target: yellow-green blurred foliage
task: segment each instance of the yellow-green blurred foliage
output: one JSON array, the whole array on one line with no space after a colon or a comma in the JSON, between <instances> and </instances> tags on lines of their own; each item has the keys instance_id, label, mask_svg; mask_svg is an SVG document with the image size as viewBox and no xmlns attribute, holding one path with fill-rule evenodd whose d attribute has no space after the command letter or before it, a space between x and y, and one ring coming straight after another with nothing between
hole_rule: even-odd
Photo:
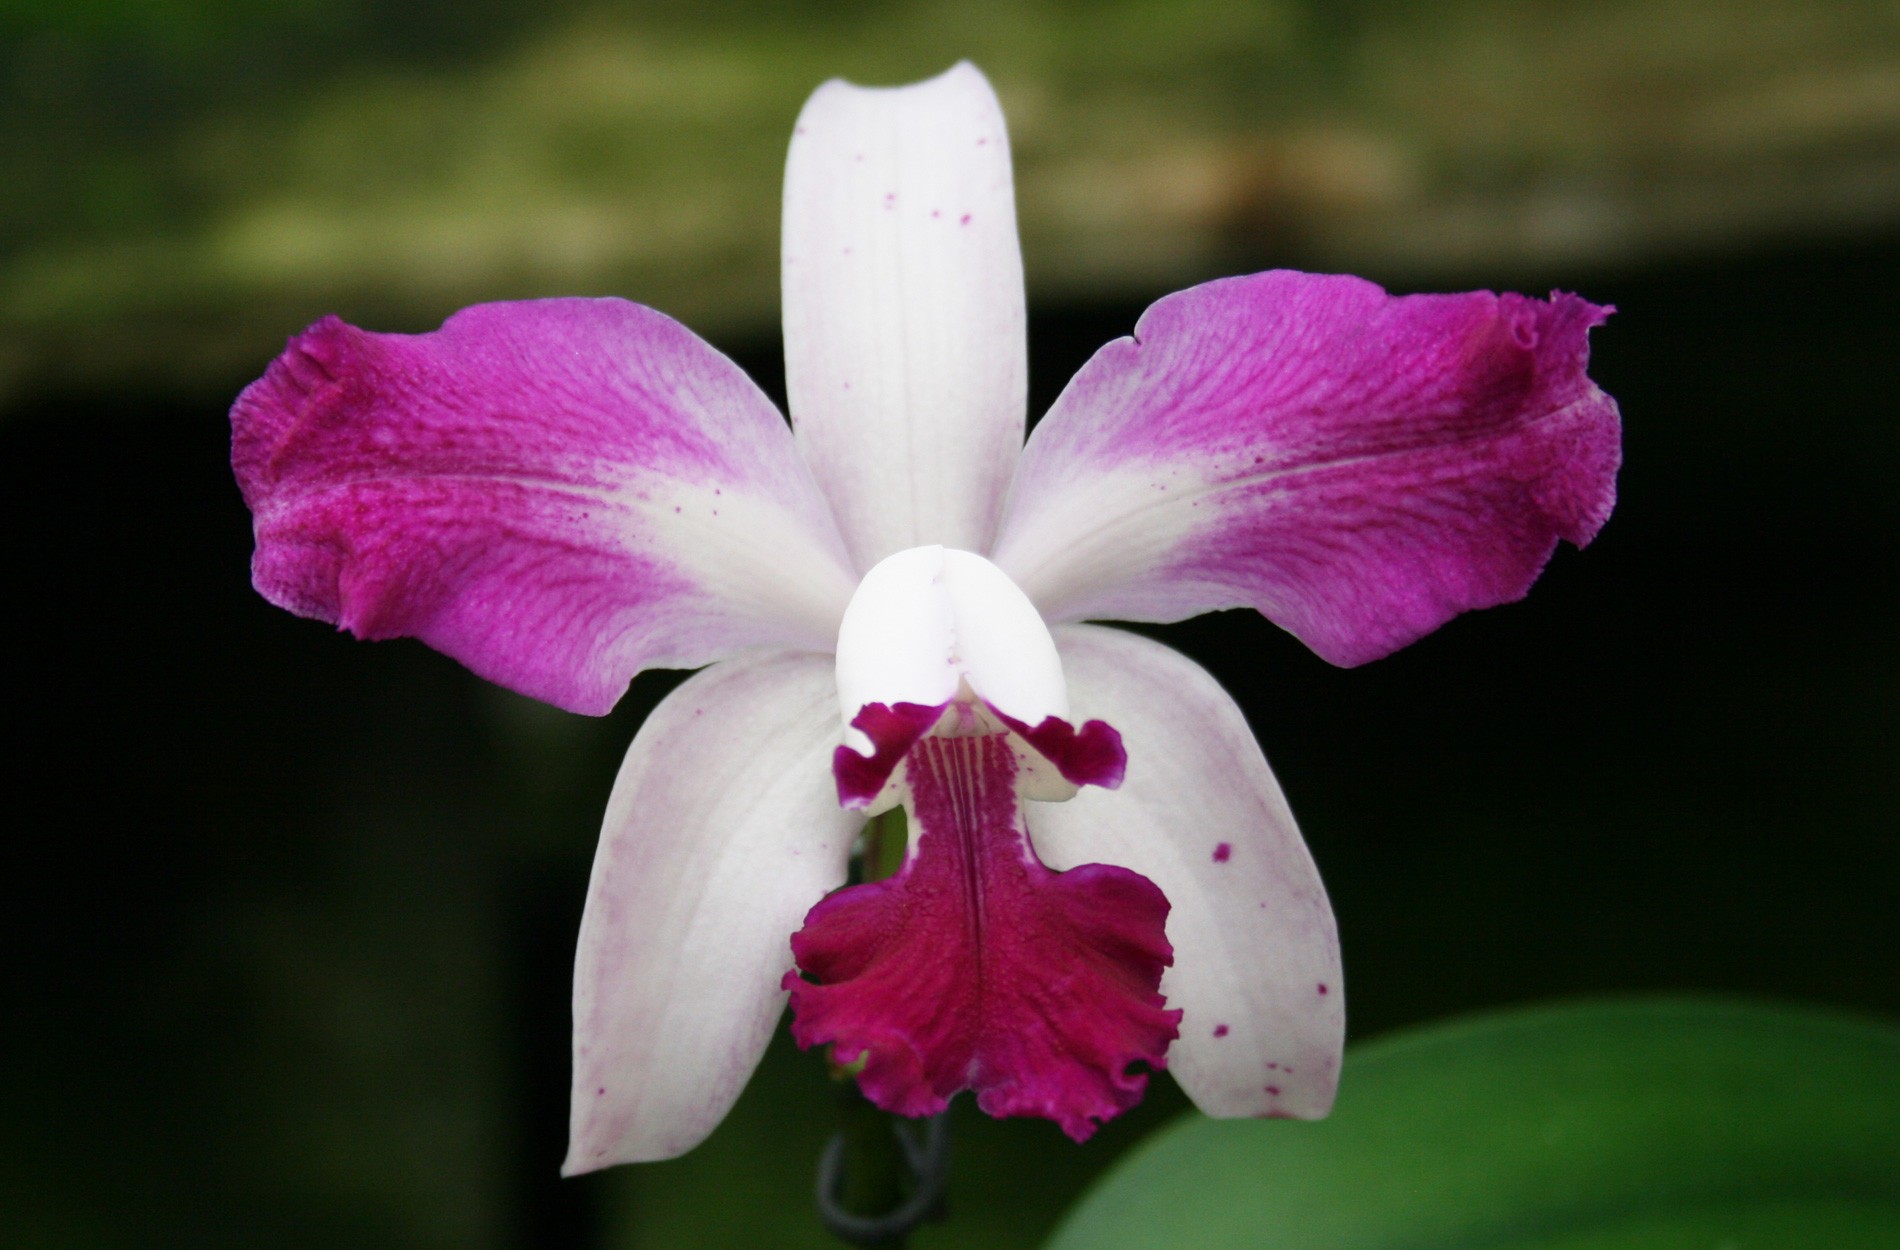
<instances>
[{"instance_id":1,"label":"yellow-green blurred foliage","mask_svg":"<svg viewBox=\"0 0 1900 1250\"><path fill-rule=\"evenodd\" d=\"M777 188L786 134L802 98L825 77L909 81L969 57L993 76L1012 121L1032 299L1147 294L1241 265L1288 263L1416 280L1483 269L1508 278L1554 263L1586 263L1893 221L1900 212L1900 10L1886 0L1110 0L831 0L805 4L310 0L5 0L0 13L0 383L227 370L267 357L284 334L329 309L419 330L472 300L559 293L624 293L718 332L767 328L775 317Z\"/></svg>"}]
</instances>

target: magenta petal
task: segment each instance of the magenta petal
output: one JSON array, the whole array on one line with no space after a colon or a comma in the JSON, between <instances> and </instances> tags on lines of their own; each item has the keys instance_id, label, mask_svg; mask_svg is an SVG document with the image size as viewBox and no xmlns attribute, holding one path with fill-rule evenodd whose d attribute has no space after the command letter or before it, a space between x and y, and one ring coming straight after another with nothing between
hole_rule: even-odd
<instances>
[{"instance_id":1,"label":"magenta petal","mask_svg":"<svg viewBox=\"0 0 1900 1250\"><path fill-rule=\"evenodd\" d=\"M753 645L828 650L853 582L840 539L782 417L731 362L669 318L626 301L568 299L476 306L454 315L434 334L371 334L329 317L302 334L233 407L233 463L256 526L255 585L270 600L297 613L334 622L363 638L418 637L498 683L577 711L604 713L643 666L697 666Z\"/></svg>"},{"instance_id":2,"label":"magenta petal","mask_svg":"<svg viewBox=\"0 0 1900 1250\"><path fill-rule=\"evenodd\" d=\"M1169 904L1154 884L1126 869L1097 864L1052 873L1030 851L1015 790L1017 766L1005 734L920 740L908 759L916 842L904 869L892 879L836 892L812 909L792 945L798 964L816 983L788 973L796 1040L803 1047L832 1043L841 1062L865 1058L859 1081L870 1100L898 1115L935 1114L960 1090L975 1089L979 1107L993 1116L1033 1115L1053 1119L1076 1141L1139 1100L1147 1079L1133 1064L1161 1067L1181 1013L1166 1009L1156 986L1173 955L1163 931Z\"/></svg>"},{"instance_id":3,"label":"magenta petal","mask_svg":"<svg viewBox=\"0 0 1900 1250\"><path fill-rule=\"evenodd\" d=\"M1026 446L995 557L1053 623L1086 619L1174 620L1224 607L1253 606L1337 664L1359 664L1405 645L1460 612L1524 596L1560 539L1587 544L1611 512L1621 443L1616 405L1587 378L1587 331L1611 311L1562 293L1546 301L1486 293L1394 297L1358 278L1278 271L1210 283L1163 299L1144 313L1134 336L1107 344L1073 380Z\"/></svg>"}]
</instances>

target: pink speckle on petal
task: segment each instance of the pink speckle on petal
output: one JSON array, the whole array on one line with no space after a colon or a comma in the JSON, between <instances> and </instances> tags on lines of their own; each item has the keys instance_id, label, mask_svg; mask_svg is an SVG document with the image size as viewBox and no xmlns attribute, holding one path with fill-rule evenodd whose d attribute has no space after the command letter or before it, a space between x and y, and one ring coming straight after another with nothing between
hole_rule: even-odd
<instances>
[{"instance_id":1,"label":"pink speckle on petal","mask_svg":"<svg viewBox=\"0 0 1900 1250\"><path fill-rule=\"evenodd\" d=\"M929 215L934 219L941 218L941 210L933 209Z\"/></svg>"},{"instance_id":2,"label":"pink speckle on petal","mask_svg":"<svg viewBox=\"0 0 1900 1250\"><path fill-rule=\"evenodd\" d=\"M1329 988L1327 984L1323 983L1317 983L1317 993L1322 996L1329 994Z\"/></svg>"},{"instance_id":3,"label":"pink speckle on petal","mask_svg":"<svg viewBox=\"0 0 1900 1250\"><path fill-rule=\"evenodd\" d=\"M1267 1085L1264 1090L1269 1096L1278 1097L1281 1092L1280 1088L1276 1085Z\"/></svg>"},{"instance_id":4,"label":"pink speckle on petal","mask_svg":"<svg viewBox=\"0 0 1900 1250\"><path fill-rule=\"evenodd\" d=\"M959 221L959 225L967 226L972 221L972 214L967 213L962 215Z\"/></svg>"},{"instance_id":5,"label":"pink speckle on petal","mask_svg":"<svg viewBox=\"0 0 1900 1250\"><path fill-rule=\"evenodd\" d=\"M606 1092L605 1087L599 1087L596 1092L596 1096L603 1096Z\"/></svg>"},{"instance_id":6,"label":"pink speckle on petal","mask_svg":"<svg viewBox=\"0 0 1900 1250\"><path fill-rule=\"evenodd\" d=\"M1212 1032L1212 1036L1216 1038L1224 1037L1230 1032L1229 1027L1226 1023L1216 1024Z\"/></svg>"},{"instance_id":7,"label":"pink speckle on petal","mask_svg":"<svg viewBox=\"0 0 1900 1250\"><path fill-rule=\"evenodd\" d=\"M1227 863L1232 855L1232 845L1227 842L1220 842L1214 848L1212 854L1212 861L1216 863Z\"/></svg>"},{"instance_id":8,"label":"pink speckle on petal","mask_svg":"<svg viewBox=\"0 0 1900 1250\"><path fill-rule=\"evenodd\" d=\"M977 146L984 146L988 143L987 137L979 137L976 142Z\"/></svg>"},{"instance_id":9,"label":"pink speckle on petal","mask_svg":"<svg viewBox=\"0 0 1900 1250\"><path fill-rule=\"evenodd\" d=\"M1279 1067L1278 1063L1270 1061L1266 1064L1267 1070L1274 1070Z\"/></svg>"}]
</instances>

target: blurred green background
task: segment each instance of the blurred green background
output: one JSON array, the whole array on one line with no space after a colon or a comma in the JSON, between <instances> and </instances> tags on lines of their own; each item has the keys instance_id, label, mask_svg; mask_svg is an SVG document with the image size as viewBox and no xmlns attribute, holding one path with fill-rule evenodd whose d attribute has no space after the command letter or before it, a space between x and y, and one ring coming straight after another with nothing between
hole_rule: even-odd
<instances>
[{"instance_id":1,"label":"blurred green background","mask_svg":"<svg viewBox=\"0 0 1900 1250\"><path fill-rule=\"evenodd\" d=\"M466 302L547 294L620 293L685 318L778 393L777 197L784 142L802 98L825 77L906 82L967 56L989 72L1011 117L1031 307L1033 411L1150 300L1193 281L1277 265L1355 271L1400 289L1569 288L1622 310L1595 338L1595 377L1622 402L1629 432L1620 511L1588 553L1562 552L1527 603L1470 617L1376 666L1340 672L1245 613L1155 632L1204 661L1243 703L1300 816L1339 912L1356 1039L1470 1009L1582 993L1717 989L1900 1015L1900 642L1900 420L1900 7L1889 0L1331 0L583 3L578 0L0 0L0 502L10 594L1 627L15 728L4 883L8 1026L0 1030L0 1245L28 1247L819 1247L806 1191L831 1112L820 1065L781 1042L715 1139L684 1160L562 1182L569 966L596 824L619 752L675 675L647 674L609 719L568 718L490 688L412 642L364 646L270 608L248 590L249 522L228 475L225 409L294 331L327 311L379 329L426 330ZM1087 1179L1185 1104L1162 1077L1144 1107L1077 1148L1046 1123L990 1123L960 1105L951 1221L916 1238L918 1248L1035 1246Z\"/></svg>"}]
</instances>

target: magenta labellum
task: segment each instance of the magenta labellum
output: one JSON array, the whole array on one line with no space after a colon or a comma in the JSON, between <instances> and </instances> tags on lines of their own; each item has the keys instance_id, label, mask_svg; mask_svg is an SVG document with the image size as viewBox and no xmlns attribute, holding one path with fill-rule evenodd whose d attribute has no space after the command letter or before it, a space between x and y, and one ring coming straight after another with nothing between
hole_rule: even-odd
<instances>
[{"instance_id":1,"label":"magenta labellum","mask_svg":"<svg viewBox=\"0 0 1900 1250\"><path fill-rule=\"evenodd\" d=\"M1163 931L1169 906L1158 887L1134 872L1100 863L1052 873L1031 849L1016 788L1017 763L1006 733L923 738L906 757L914 852L895 878L838 891L813 908L792 944L797 963L817 983L787 973L797 1041L803 1046L831 1043L840 1062L865 1061L859 1083L874 1103L904 1115L933 1114L960 1090L975 1089L982 1110L994 1116L1035 1115L1053 1119L1076 1141L1138 1100L1148 1078L1130 1065L1162 1066L1182 1012L1164 1009L1158 984L1172 953Z\"/></svg>"}]
</instances>

